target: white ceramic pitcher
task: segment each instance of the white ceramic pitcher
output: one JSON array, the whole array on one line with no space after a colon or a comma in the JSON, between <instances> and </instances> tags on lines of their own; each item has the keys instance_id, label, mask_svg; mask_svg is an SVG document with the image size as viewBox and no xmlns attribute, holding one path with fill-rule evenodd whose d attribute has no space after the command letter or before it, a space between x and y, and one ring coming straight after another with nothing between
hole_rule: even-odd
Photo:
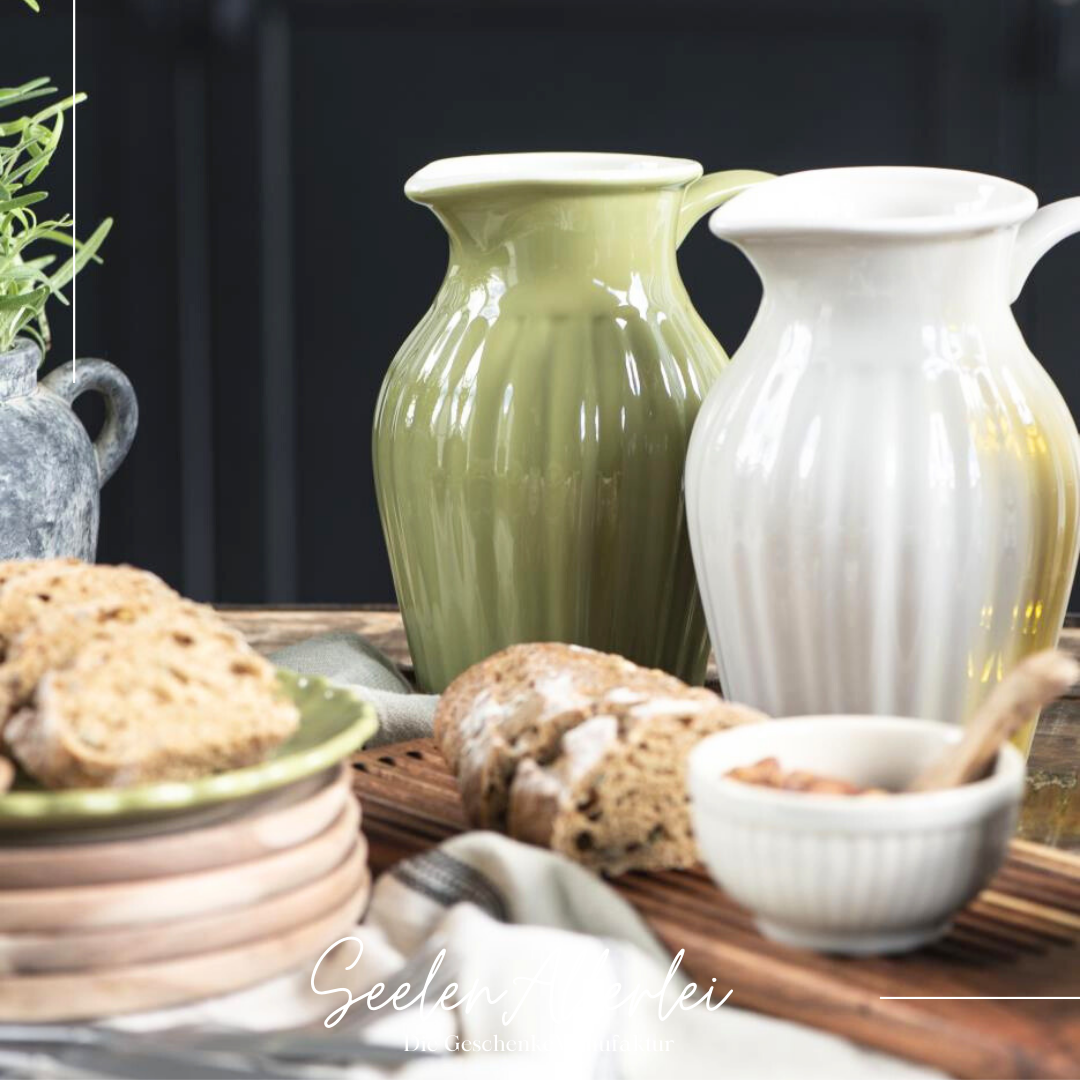
<instances>
[{"instance_id":1,"label":"white ceramic pitcher","mask_svg":"<svg viewBox=\"0 0 1080 1080\"><path fill-rule=\"evenodd\" d=\"M686 498L694 559L725 692L778 716L806 713L882 713L961 721L1022 654L1052 644L1060 632L1077 559L1080 439L1066 403L1024 342L1010 309L1033 265L1052 245L1080 229L1080 197L1038 209L1033 192L1007 180L971 173L919 168L850 168L791 174L752 188L713 214L710 229L745 252L764 282L763 302L743 346L711 390L696 422L688 452Z\"/></svg>"}]
</instances>

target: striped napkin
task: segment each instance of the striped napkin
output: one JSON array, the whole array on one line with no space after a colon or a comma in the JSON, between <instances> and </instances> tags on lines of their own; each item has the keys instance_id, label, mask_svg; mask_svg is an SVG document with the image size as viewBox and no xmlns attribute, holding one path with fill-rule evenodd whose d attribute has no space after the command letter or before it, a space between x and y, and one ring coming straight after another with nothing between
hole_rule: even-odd
<instances>
[{"instance_id":1,"label":"striped napkin","mask_svg":"<svg viewBox=\"0 0 1080 1080\"><path fill-rule=\"evenodd\" d=\"M837 1037L739 1009L739 987L725 985L722 970L707 1001L692 1008L679 1007L703 998L707 986L691 989L638 914L601 879L558 855L488 832L471 832L399 864L378 880L364 923L309 969L214 1001L113 1022L115 1027L144 1031L181 1025L271 1032L303 1023L327 1037L410 1049L390 1073L363 1060L332 1068L323 1063L293 1063L288 1073L362 1080L390 1075L401 1080L468 1076L547 1080L731 1077L740 1080L914 1080L941 1075L859 1047ZM379 983L384 987L375 997L362 997Z\"/></svg>"}]
</instances>

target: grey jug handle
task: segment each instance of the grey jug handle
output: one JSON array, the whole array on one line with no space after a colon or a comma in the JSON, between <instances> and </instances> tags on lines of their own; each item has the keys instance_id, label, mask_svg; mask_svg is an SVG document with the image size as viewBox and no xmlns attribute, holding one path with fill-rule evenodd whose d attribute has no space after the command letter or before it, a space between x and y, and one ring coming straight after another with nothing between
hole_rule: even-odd
<instances>
[{"instance_id":1,"label":"grey jug handle","mask_svg":"<svg viewBox=\"0 0 1080 1080\"><path fill-rule=\"evenodd\" d=\"M99 486L103 486L111 477L127 455L135 436L138 423L138 403L132 384L120 369L106 361L95 359L78 359L74 365L74 372L71 364L65 364L51 372L41 380L43 385L70 405L85 392L96 391L105 398L105 422L94 445L99 473Z\"/></svg>"}]
</instances>

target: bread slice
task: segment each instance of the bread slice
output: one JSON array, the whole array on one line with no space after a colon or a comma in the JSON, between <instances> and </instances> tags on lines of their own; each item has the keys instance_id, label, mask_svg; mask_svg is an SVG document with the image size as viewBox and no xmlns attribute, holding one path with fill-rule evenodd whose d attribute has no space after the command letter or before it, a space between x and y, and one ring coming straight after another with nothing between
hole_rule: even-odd
<instances>
[{"instance_id":1,"label":"bread slice","mask_svg":"<svg viewBox=\"0 0 1080 1080\"><path fill-rule=\"evenodd\" d=\"M295 731L299 720L297 708L280 694L275 671L209 608L186 601L173 603L131 621L99 618L101 608L71 609L72 622L81 625L73 634L70 660L43 675L31 701L9 718L4 739L23 768L48 788L123 786L159 780L185 780L258 762Z\"/></svg>"},{"instance_id":2,"label":"bread slice","mask_svg":"<svg viewBox=\"0 0 1080 1080\"><path fill-rule=\"evenodd\" d=\"M478 827L505 830L510 784L519 762L527 758L545 762L557 753L561 735L590 715L592 681L578 663L578 685L566 674L566 667L580 658L574 647L560 644L541 644L529 646L513 646L468 669L449 686L439 700L434 719L434 736L456 776L470 821ZM604 658L620 665L629 663L614 657Z\"/></svg>"},{"instance_id":3,"label":"bread slice","mask_svg":"<svg viewBox=\"0 0 1080 1080\"><path fill-rule=\"evenodd\" d=\"M692 865L698 857L691 833L685 786L685 761L689 752L702 737L735 724L765 719L755 710L728 703L710 691L690 687L664 672L641 668L620 657L562 644L515 645L472 667L446 690L435 715L435 738L458 778L467 813L473 825L504 830L517 838L552 848L605 873Z\"/></svg>"},{"instance_id":4,"label":"bread slice","mask_svg":"<svg viewBox=\"0 0 1080 1080\"><path fill-rule=\"evenodd\" d=\"M74 558L63 558L61 559L35 560L8 560L0 561L0 590L12 581L29 573L45 570L74 566L82 566L87 565Z\"/></svg>"},{"instance_id":5,"label":"bread slice","mask_svg":"<svg viewBox=\"0 0 1080 1080\"><path fill-rule=\"evenodd\" d=\"M134 567L86 564L73 560L44 560L25 570L13 569L5 581L2 575L4 566L17 568L17 564L0 564L0 656L4 655L14 638L42 613L53 608L105 599L112 601L144 600L153 601L179 601L179 595L154 574Z\"/></svg>"},{"instance_id":6,"label":"bread slice","mask_svg":"<svg viewBox=\"0 0 1080 1080\"><path fill-rule=\"evenodd\" d=\"M146 616L180 604L180 598L154 596L152 592L125 597L122 590L112 598L79 604L48 604L10 640L0 670L0 736L10 715L30 701L40 681L49 670L70 664L81 647L92 639L103 627L131 623Z\"/></svg>"},{"instance_id":7,"label":"bread slice","mask_svg":"<svg viewBox=\"0 0 1080 1080\"><path fill-rule=\"evenodd\" d=\"M690 752L702 738L737 724L766 719L754 710L703 697L710 691L690 691L694 696L632 698L631 692L614 691L606 697L595 715L562 736L561 754L547 765L525 760L515 774L509 794L508 832L519 839L546 846L603 873L690 867L699 861L688 809L686 762Z\"/></svg>"}]
</instances>

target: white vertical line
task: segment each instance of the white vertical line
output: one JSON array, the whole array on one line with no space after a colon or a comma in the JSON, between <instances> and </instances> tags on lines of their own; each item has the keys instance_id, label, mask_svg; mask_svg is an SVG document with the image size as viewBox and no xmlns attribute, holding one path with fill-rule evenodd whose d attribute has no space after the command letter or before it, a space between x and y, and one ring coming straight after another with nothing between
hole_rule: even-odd
<instances>
[{"instance_id":1,"label":"white vertical line","mask_svg":"<svg viewBox=\"0 0 1080 1080\"><path fill-rule=\"evenodd\" d=\"M77 117L78 111L77 107L72 110L72 204L71 217L75 219L77 184ZM72 330L72 384L76 379L77 331L77 273L71 281L72 294L71 298L72 312L71 322ZM75 94L77 90L76 32L77 21L76 16L76 0L72 0L72 74L71 93ZM73 245L71 258L75 257L76 251ZM73 242L76 236L73 228Z\"/></svg>"}]
</instances>

